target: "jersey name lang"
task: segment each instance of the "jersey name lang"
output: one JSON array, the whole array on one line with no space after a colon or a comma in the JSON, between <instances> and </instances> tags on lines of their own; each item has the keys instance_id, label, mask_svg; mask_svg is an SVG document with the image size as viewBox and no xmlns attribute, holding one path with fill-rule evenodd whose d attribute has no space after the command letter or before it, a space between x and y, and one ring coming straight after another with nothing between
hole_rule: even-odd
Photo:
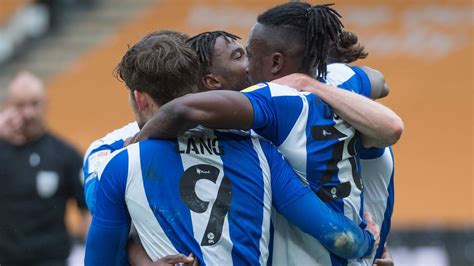
<instances>
[{"instance_id":1,"label":"jersey name lang","mask_svg":"<svg viewBox=\"0 0 474 266\"><path fill-rule=\"evenodd\" d=\"M188 138L187 141L186 149L180 149L178 145L177 147L177 151L182 154L188 154L192 153L197 154L222 155L224 154L224 150L223 147L218 145L218 139L216 138Z\"/></svg>"}]
</instances>

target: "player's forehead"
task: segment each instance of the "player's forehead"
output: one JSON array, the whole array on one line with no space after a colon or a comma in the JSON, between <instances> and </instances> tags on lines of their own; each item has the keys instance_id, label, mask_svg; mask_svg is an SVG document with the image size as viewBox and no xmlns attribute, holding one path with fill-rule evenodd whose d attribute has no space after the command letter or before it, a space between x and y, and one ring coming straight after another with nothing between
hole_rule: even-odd
<instances>
[{"instance_id":1,"label":"player's forehead","mask_svg":"<svg viewBox=\"0 0 474 266\"><path fill-rule=\"evenodd\" d=\"M270 29L270 28L262 24L258 23L256 23L252 28L249 34L249 36L247 44L247 51L252 50L250 51L256 52L257 50L264 49L268 46L270 35L269 37Z\"/></svg>"},{"instance_id":2,"label":"player's forehead","mask_svg":"<svg viewBox=\"0 0 474 266\"><path fill-rule=\"evenodd\" d=\"M223 36L221 36L217 38L215 43L214 48L213 54L215 58L226 56L229 56L234 50L239 49L243 49L243 45L239 42L230 38Z\"/></svg>"},{"instance_id":3,"label":"player's forehead","mask_svg":"<svg viewBox=\"0 0 474 266\"><path fill-rule=\"evenodd\" d=\"M247 45L249 45L255 41L261 39L265 34L265 26L259 23L256 23L251 29L249 33L249 36Z\"/></svg>"}]
</instances>

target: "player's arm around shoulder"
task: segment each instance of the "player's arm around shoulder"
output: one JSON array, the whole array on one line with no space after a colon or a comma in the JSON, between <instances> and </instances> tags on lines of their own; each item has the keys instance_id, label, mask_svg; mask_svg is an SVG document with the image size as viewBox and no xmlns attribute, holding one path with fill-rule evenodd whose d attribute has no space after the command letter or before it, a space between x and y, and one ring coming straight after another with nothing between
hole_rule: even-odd
<instances>
[{"instance_id":1,"label":"player's arm around shoulder","mask_svg":"<svg viewBox=\"0 0 474 266\"><path fill-rule=\"evenodd\" d=\"M378 99L386 97L389 93L389 88L384 76L381 72L377 70L367 66L357 66L363 71L364 71L368 78L370 82L371 86L371 93L370 98L373 99Z\"/></svg>"},{"instance_id":2,"label":"player's arm around shoulder","mask_svg":"<svg viewBox=\"0 0 474 266\"><path fill-rule=\"evenodd\" d=\"M303 91L314 93L333 108L334 112L340 116L345 121L362 133L363 147L386 147L395 144L400 138L404 129L404 125L402 120L394 111L387 107L370 99L352 92L322 83L302 74L292 74L276 81L276 82L286 84L291 83L295 83L294 88L300 89L297 86L303 87Z\"/></svg>"},{"instance_id":3,"label":"player's arm around shoulder","mask_svg":"<svg viewBox=\"0 0 474 266\"><path fill-rule=\"evenodd\" d=\"M253 110L250 101L242 93L234 91L209 91L194 94L190 94L176 99L162 106L145 125L135 139L136 141L151 138L174 138L185 131L198 125L200 125L211 128L224 129L247 129L251 126L253 115Z\"/></svg>"}]
</instances>

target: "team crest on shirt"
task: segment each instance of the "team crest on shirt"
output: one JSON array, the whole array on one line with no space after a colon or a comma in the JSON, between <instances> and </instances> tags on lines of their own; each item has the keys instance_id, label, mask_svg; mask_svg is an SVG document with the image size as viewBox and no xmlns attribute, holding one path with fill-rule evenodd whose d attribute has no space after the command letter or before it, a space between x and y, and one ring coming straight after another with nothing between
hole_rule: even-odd
<instances>
[{"instance_id":1,"label":"team crest on shirt","mask_svg":"<svg viewBox=\"0 0 474 266\"><path fill-rule=\"evenodd\" d=\"M259 89L266 87L267 87L267 84L265 83L261 83L254 85L240 91L243 92L249 92Z\"/></svg>"},{"instance_id":2,"label":"team crest on shirt","mask_svg":"<svg viewBox=\"0 0 474 266\"><path fill-rule=\"evenodd\" d=\"M38 195L42 198L49 198L55 194L58 189L59 183L59 176L57 172L51 171L40 171L37 173L36 180L36 186Z\"/></svg>"}]
</instances>

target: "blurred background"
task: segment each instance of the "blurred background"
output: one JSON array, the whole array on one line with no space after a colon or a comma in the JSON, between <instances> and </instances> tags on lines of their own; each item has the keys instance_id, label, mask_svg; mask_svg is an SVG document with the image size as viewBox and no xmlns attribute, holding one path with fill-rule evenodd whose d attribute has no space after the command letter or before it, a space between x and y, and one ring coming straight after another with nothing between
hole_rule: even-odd
<instances>
[{"instance_id":1,"label":"blurred background","mask_svg":"<svg viewBox=\"0 0 474 266\"><path fill-rule=\"evenodd\" d=\"M474 265L474 194L473 121L474 9L472 0L383 0L345 0L334 1L343 18L346 29L356 32L369 53L368 59L357 62L382 71L390 87L390 95L382 102L397 112L405 121L405 133L394 148L395 160L395 208L392 232L389 241L396 265ZM13 76L19 71L28 70L46 81L48 99L47 121L50 128L84 152L90 142L134 119L128 107L126 89L111 73L129 45L148 32L163 29L173 29L193 35L204 31L221 29L240 35L244 44L258 14L281 1L223 0L186 0L0 0L0 100ZM72 234L76 232L76 213L72 209L67 216ZM76 260L73 265L82 263L80 244L73 255Z\"/></svg>"}]
</instances>

